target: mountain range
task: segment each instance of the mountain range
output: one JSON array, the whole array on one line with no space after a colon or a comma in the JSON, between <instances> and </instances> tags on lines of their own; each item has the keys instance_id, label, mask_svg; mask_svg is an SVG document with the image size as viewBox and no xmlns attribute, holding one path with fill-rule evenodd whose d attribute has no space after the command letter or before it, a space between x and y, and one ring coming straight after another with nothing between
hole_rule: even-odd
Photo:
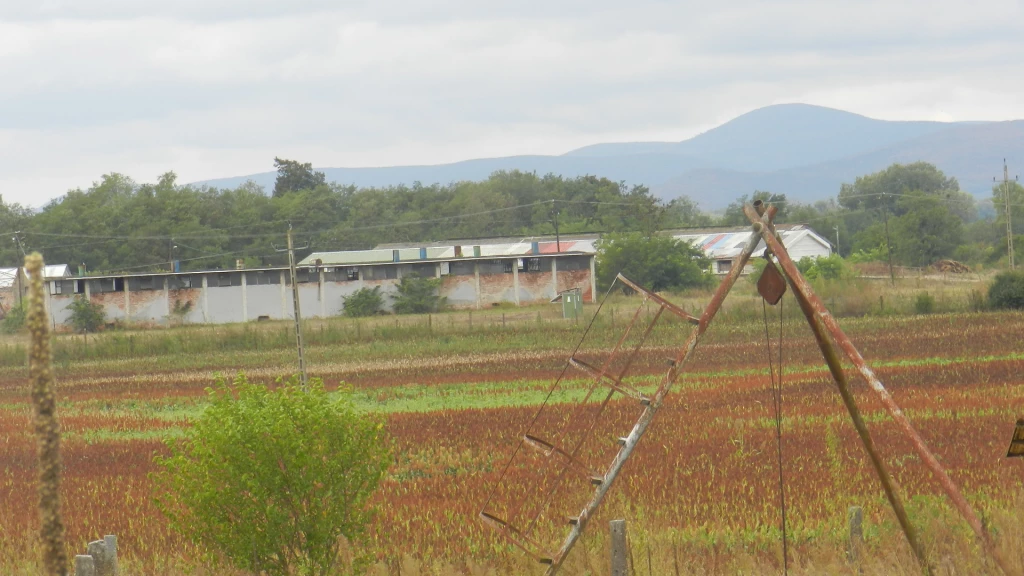
<instances>
[{"instance_id":1,"label":"mountain range","mask_svg":"<svg viewBox=\"0 0 1024 576\"><path fill-rule=\"evenodd\" d=\"M875 172L895 163L926 161L959 180L961 188L983 198L990 198L993 176L1000 175L1002 159L1024 159L1024 120L992 122L881 121L844 111L806 104L778 104L755 110L682 142L601 143L580 148L557 156L530 155L468 160L449 164L361 168L319 168L329 181L366 187L486 179L493 171L515 169L573 177L589 174L633 184L645 184L658 196L667 200L686 194L707 210L718 210L740 195L762 190L788 194L789 199L811 202L835 196L843 182L852 183L857 176ZM219 187L234 187L251 180L271 191L277 172L264 173L210 180L198 183Z\"/></svg>"}]
</instances>

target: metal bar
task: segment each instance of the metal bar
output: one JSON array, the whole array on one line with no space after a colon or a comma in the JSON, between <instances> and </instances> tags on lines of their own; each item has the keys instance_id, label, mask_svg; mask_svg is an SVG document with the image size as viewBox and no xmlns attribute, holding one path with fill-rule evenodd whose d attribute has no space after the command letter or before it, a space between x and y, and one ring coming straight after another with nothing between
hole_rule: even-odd
<instances>
[{"instance_id":1,"label":"metal bar","mask_svg":"<svg viewBox=\"0 0 1024 576\"><path fill-rule=\"evenodd\" d=\"M661 297L649 291L638 285L621 274L617 275L618 280L629 286L638 292L643 292L651 299L657 302L668 310L694 324L698 323L699 319L690 314L676 305Z\"/></svg>"},{"instance_id":2,"label":"metal bar","mask_svg":"<svg viewBox=\"0 0 1024 576\"><path fill-rule=\"evenodd\" d=\"M569 358L570 365L584 372L593 378L597 384L606 386L631 398L638 400L642 400L646 398L637 390L623 383L618 379L597 368L590 365L584 361L574 358Z\"/></svg>"},{"instance_id":3,"label":"metal bar","mask_svg":"<svg viewBox=\"0 0 1024 576\"><path fill-rule=\"evenodd\" d=\"M936 477L944 491L967 522L985 549L1005 574L1021 576L1021 572L1013 569L1008 561L995 546L976 514L910 422L856 348L801 274L785 248L768 227L763 227L760 233L768 248L775 256L792 283L795 292L799 293L806 299L809 310L834 339L839 347L864 378L908 439L921 459ZM758 222L756 210L747 204L743 210L752 222Z\"/></svg>"},{"instance_id":4,"label":"metal bar","mask_svg":"<svg viewBox=\"0 0 1024 576\"><path fill-rule=\"evenodd\" d=\"M518 529L495 516L489 513L482 511L480 514L481 519L497 531L502 533L512 544L518 547L528 554L543 562L550 557L535 553L534 549L539 550L544 550L540 545L522 534Z\"/></svg>"},{"instance_id":5,"label":"metal bar","mask_svg":"<svg viewBox=\"0 0 1024 576\"><path fill-rule=\"evenodd\" d=\"M556 480L552 483L552 487L538 508L536 514L530 521L524 531L527 535L531 533L537 521L547 508L550 503L551 499L568 471L569 467L567 465L562 468ZM590 425L582 435L571 452L571 458L578 458L578 454L587 437L591 434L598 421L598 417L607 406L614 394L614 390L610 390L604 400L600 405L598 412L595 416Z\"/></svg>"},{"instance_id":6,"label":"metal bar","mask_svg":"<svg viewBox=\"0 0 1024 576\"><path fill-rule=\"evenodd\" d=\"M628 371L643 345L646 341L663 312L666 309L663 305L655 315L629 356L625 365L618 376L618 381L622 382L626 376Z\"/></svg>"},{"instance_id":7,"label":"metal bar","mask_svg":"<svg viewBox=\"0 0 1024 576\"><path fill-rule=\"evenodd\" d=\"M595 495L582 511L560 548L554 556L546 574L553 575L559 568L582 534L589 520L594 514L635 448L637 443L649 426L668 391L691 356L701 337L720 308L722 303L748 261L760 240L758 235L752 234L750 239L719 286L690 335L686 345L678 353L675 363L668 369L662 383L651 402L645 409L629 434L624 440L622 447L611 464L601 483L596 489ZM776 211L771 207L764 217L764 222L770 222Z\"/></svg>"}]
</instances>

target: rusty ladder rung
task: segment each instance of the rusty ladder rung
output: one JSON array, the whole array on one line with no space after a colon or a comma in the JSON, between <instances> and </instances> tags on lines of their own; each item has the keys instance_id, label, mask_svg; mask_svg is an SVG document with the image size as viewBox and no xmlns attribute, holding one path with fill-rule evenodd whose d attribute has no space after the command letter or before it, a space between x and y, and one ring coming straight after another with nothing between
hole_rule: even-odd
<instances>
[{"instance_id":1,"label":"rusty ladder rung","mask_svg":"<svg viewBox=\"0 0 1024 576\"><path fill-rule=\"evenodd\" d=\"M617 279L636 291L643 293L648 298L656 302L662 307L692 324L696 325L700 323L700 319L692 315L676 305L652 292L650 292L619 273Z\"/></svg>"},{"instance_id":2,"label":"rusty ladder rung","mask_svg":"<svg viewBox=\"0 0 1024 576\"><path fill-rule=\"evenodd\" d=\"M481 511L479 514L482 519L496 530L502 533L515 545L524 551L538 559L540 563L552 564L553 555L535 542L522 533L519 529L498 517L485 511Z\"/></svg>"},{"instance_id":3,"label":"rusty ladder rung","mask_svg":"<svg viewBox=\"0 0 1024 576\"><path fill-rule=\"evenodd\" d=\"M524 444L538 451L546 456L556 453L569 461L569 463L577 467L584 473L589 476L594 476L599 474L574 457L563 449L558 447L551 443L530 434L523 435Z\"/></svg>"},{"instance_id":4,"label":"rusty ladder rung","mask_svg":"<svg viewBox=\"0 0 1024 576\"><path fill-rule=\"evenodd\" d=\"M638 390L624 383L620 380L593 366L585 362L574 357L570 357L569 362L572 366L584 372L612 389L638 401L645 404L649 404L650 400Z\"/></svg>"}]
</instances>

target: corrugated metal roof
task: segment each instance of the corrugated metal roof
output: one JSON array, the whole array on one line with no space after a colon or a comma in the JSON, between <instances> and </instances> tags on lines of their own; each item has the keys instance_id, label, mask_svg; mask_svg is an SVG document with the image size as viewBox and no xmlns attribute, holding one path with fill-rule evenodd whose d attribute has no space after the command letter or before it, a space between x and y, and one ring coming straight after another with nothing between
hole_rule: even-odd
<instances>
[{"instance_id":1,"label":"corrugated metal roof","mask_svg":"<svg viewBox=\"0 0 1024 576\"><path fill-rule=\"evenodd\" d=\"M324 266L394 263L394 249L399 251L399 263L409 263L428 260L449 260L459 258L472 258L521 257L534 255L532 241L520 241L515 243L436 246L426 247L426 259L422 258L421 248L378 249L358 251L316 252L299 261L298 266L312 266L318 258ZM537 242L538 254L547 256L559 254L564 255L582 254L591 255L596 253L595 240L560 241L561 252L558 252L558 246L555 241ZM461 256L456 256L456 246L461 252ZM479 256L474 250L479 246Z\"/></svg>"},{"instance_id":2,"label":"corrugated metal roof","mask_svg":"<svg viewBox=\"0 0 1024 576\"><path fill-rule=\"evenodd\" d=\"M67 264L62 264L58 265L48 265L44 266L44 279L53 279L67 277L71 276L70 270ZM0 268L0 288L8 288L13 287L17 279L17 275L20 268Z\"/></svg>"},{"instance_id":3,"label":"corrugated metal roof","mask_svg":"<svg viewBox=\"0 0 1024 576\"><path fill-rule=\"evenodd\" d=\"M727 232L708 230L694 231L694 233L674 233L673 237L683 240L701 248L710 259L729 259L737 257L753 232L748 228ZM789 247L806 237L810 237L831 251L830 244L811 230L801 225L777 226L782 237L784 246ZM758 252L764 249L763 240L754 252Z\"/></svg>"}]
</instances>

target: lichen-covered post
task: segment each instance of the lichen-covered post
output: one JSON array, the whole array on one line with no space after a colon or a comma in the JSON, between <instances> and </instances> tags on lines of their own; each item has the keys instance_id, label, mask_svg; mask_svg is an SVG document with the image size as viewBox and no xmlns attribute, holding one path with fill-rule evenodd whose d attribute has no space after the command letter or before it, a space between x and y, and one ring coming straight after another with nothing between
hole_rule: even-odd
<instances>
[{"instance_id":1,"label":"lichen-covered post","mask_svg":"<svg viewBox=\"0 0 1024 576\"><path fill-rule=\"evenodd\" d=\"M95 562L92 556L88 555L77 555L75 558L75 576L95 576Z\"/></svg>"},{"instance_id":2,"label":"lichen-covered post","mask_svg":"<svg viewBox=\"0 0 1024 576\"><path fill-rule=\"evenodd\" d=\"M66 576L68 567L68 560L64 544L64 528L61 516L59 491L61 471L60 440L60 429L56 414L56 405L53 388L49 324L45 308L43 272L43 258L38 252L25 257L25 266L29 279L28 307L26 321L30 334L29 373L31 396L35 411L35 431L37 438L39 465L39 507L41 519L40 533L45 574Z\"/></svg>"}]
</instances>

